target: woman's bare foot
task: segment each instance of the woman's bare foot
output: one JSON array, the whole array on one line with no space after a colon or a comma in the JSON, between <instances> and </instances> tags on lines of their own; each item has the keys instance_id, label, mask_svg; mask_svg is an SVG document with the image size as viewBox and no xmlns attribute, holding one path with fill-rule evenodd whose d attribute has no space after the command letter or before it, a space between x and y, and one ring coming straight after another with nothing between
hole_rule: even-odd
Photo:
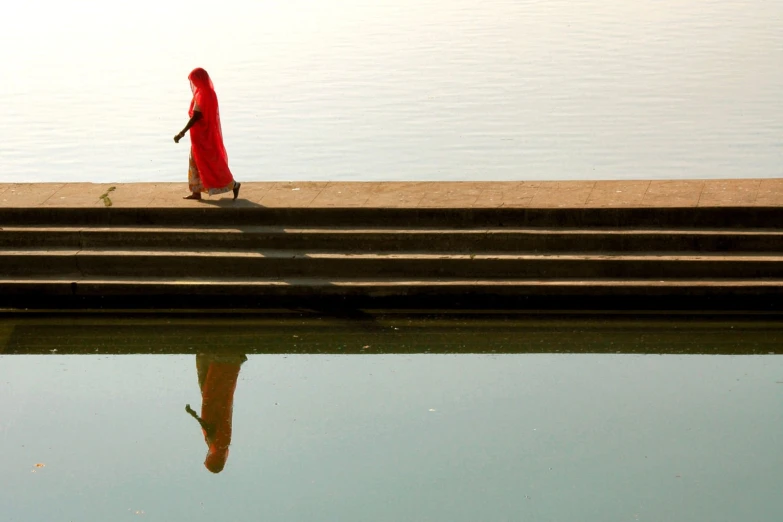
<instances>
[{"instance_id":1,"label":"woman's bare foot","mask_svg":"<svg viewBox=\"0 0 783 522\"><path fill-rule=\"evenodd\" d=\"M183 198L183 199L188 200L201 200L202 198L200 193L192 193L191 195L184 197Z\"/></svg>"},{"instance_id":2,"label":"woman's bare foot","mask_svg":"<svg viewBox=\"0 0 783 522\"><path fill-rule=\"evenodd\" d=\"M236 182L233 189L233 196L234 194L233 200L236 200L238 196L240 188L241 188L241 183L237 182Z\"/></svg>"}]
</instances>

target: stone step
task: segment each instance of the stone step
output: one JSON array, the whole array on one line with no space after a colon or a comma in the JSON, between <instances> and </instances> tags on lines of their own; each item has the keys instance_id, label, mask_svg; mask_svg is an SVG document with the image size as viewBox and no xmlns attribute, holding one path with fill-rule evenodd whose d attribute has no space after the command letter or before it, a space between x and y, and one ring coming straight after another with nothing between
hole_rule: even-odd
<instances>
[{"instance_id":1,"label":"stone step","mask_svg":"<svg viewBox=\"0 0 783 522\"><path fill-rule=\"evenodd\" d=\"M736 229L773 227L783 223L783 207L715 207L587 208L309 208L226 207L203 204L195 207L135 208L24 207L0 209L0 227L27 225L74 225L134 226L145 225L168 226L307 226L426 227L469 228L474 227L604 227L627 228L651 227L658 228L717 228Z\"/></svg>"},{"instance_id":2,"label":"stone step","mask_svg":"<svg viewBox=\"0 0 783 522\"><path fill-rule=\"evenodd\" d=\"M207 248L217 250L254 250L273 249L344 252L392 252L415 251L442 252L604 252L657 251L680 252L783 252L783 230L758 230L596 229L508 228L470 228L466 229L321 227L314 228L250 226L244 227L133 227L5 226L0 231L0 248L9 249L39 248L106 249L142 249L189 250Z\"/></svg>"},{"instance_id":3,"label":"stone step","mask_svg":"<svg viewBox=\"0 0 783 522\"><path fill-rule=\"evenodd\" d=\"M783 277L762 279L752 278L734 278L720 279L694 278L659 280L639 279L614 279L608 278L588 280L554 279L539 280L442 278L437 280L386 278L382 279L342 278L291 278L284 280L269 278L246 280L234 278L185 278L178 280L162 277L57 277L0 278L0 296L10 297L19 296L144 296L152 298L156 296L217 296L240 297L247 296L270 297L372 297L395 296L404 297L431 296L447 299L474 295L506 297L553 296L726 296L783 295Z\"/></svg>"},{"instance_id":4,"label":"stone step","mask_svg":"<svg viewBox=\"0 0 783 522\"><path fill-rule=\"evenodd\" d=\"M90 277L165 277L178 279L192 277L231 277L241 279L273 278L283 280L293 277L395 279L403 278L420 279L552 279L589 280L602 278L658 280L700 278L708 279L769 278L783 277L783 256L739 253L685 255L665 252L627 253L512 254L418 253L338 253L274 250L251 252L221 251L95 250L49 250L5 250L0 257L0 275L5 276L53 276L62 275Z\"/></svg>"}]
</instances>

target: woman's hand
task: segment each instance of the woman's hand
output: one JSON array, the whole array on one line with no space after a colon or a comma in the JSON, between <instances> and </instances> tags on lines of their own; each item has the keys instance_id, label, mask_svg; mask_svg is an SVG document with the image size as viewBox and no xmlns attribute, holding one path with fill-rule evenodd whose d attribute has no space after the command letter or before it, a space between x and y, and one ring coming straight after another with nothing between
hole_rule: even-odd
<instances>
[{"instance_id":1,"label":"woman's hand","mask_svg":"<svg viewBox=\"0 0 783 522\"><path fill-rule=\"evenodd\" d=\"M199 111L194 111L193 116L189 120L187 124L181 132L174 136L174 140L177 144L181 138L182 139L187 131L202 118L202 113Z\"/></svg>"}]
</instances>

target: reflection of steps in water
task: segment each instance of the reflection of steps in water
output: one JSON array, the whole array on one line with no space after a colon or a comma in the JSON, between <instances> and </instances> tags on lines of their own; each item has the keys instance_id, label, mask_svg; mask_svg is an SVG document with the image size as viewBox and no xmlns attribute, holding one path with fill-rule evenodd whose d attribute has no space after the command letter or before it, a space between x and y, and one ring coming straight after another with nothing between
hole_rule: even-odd
<instances>
[{"instance_id":1,"label":"reflection of steps in water","mask_svg":"<svg viewBox=\"0 0 783 522\"><path fill-rule=\"evenodd\" d=\"M783 229L763 228L780 221L778 209L447 209L443 210L395 209L236 209L204 210L194 209L55 209L13 209L0 213L0 278L0 288L6 296L145 296L199 296L222 295L312 299L320 297L430 297L498 296L503 297L552 296L778 295L783 287Z\"/></svg>"},{"instance_id":2,"label":"reflection of steps in water","mask_svg":"<svg viewBox=\"0 0 783 522\"><path fill-rule=\"evenodd\" d=\"M577 316L571 315L481 314L440 315L368 314L362 318L325 317L320 314L261 314L224 315L191 311L185 314L152 317L97 315L16 316L0 321L0 329L7 331L0 354L193 354L207 352L213 354L354 354L477 353L492 354L511 353L762 354L779 353L783 344L783 320L776 314L758 315L690 314L665 316L648 314Z\"/></svg>"}]
</instances>

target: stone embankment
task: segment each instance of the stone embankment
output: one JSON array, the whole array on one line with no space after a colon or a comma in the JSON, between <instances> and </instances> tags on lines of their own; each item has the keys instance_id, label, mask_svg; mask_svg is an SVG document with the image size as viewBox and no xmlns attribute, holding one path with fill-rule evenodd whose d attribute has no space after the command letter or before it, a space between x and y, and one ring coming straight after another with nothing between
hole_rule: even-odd
<instances>
[{"instance_id":1,"label":"stone embankment","mask_svg":"<svg viewBox=\"0 0 783 522\"><path fill-rule=\"evenodd\" d=\"M0 185L0 291L5 307L109 306L320 306L486 307L528 307L548 303L563 308L589 308L610 300L614 308L645 306L648 302L691 303L700 306L757 303L774 306L783 289L783 180L727 180L715 181L544 182L484 183L245 183L238 201L218 197L199 202L181 200L184 184L38 184Z\"/></svg>"}]
</instances>

